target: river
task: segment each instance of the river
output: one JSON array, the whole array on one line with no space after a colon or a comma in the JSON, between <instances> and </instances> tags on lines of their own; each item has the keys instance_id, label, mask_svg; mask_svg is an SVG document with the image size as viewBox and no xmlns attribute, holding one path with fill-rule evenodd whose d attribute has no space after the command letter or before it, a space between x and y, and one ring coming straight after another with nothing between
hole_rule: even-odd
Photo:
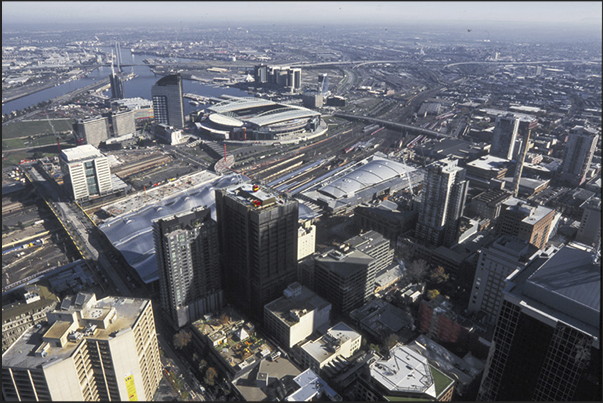
<instances>
[{"instance_id":1,"label":"river","mask_svg":"<svg viewBox=\"0 0 603 403\"><path fill-rule=\"evenodd\" d=\"M91 72L88 76L49 88L5 103L2 107L3 114L22 109L65 94L109 77L110 73L110 67L100 67ZM134 73L136 77L123 83L125 98L132 98L139 97L151 100L151 88L161 77L156 75L146 66L135 66L122 69L124 74ZM247 92L234 88L230 88L208 85L194 80L183 80L183 93L192 93L208 97L218 97L223 94L235 96L250 96ZM128 49L122 49L122 64L136 63L148 58L158 59L156 55L134 54ZM205 108L203 105L195 106L189 104L188 100L185 100L185 114ZM179 62L190 62L199 60L180 58L175 58ZM99 49L110 53L111 47L100 47Z\"/></svg>"}]
</instances>

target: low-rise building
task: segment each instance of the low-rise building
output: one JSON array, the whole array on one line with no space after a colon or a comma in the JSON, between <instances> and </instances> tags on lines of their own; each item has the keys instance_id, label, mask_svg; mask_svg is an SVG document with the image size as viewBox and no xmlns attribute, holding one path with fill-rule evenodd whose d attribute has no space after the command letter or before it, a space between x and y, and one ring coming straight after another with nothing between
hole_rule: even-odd
<instances>
[{"instance_id":1,"label":"low-rise building","mask_svg":"<svg viewBox=\"0 0 603 403\"><path fill-rule=\"evenodd\" d=\"M397 334L405 329L410 332L415 329L414 323L414 318L408 313L381 299L374 299L360 308L356 309L350 313L350 317L356 322L361 330L366 332L378 340L382 342L391 334Z\"/></svg>"},{"instance_id":2,"label":"low-rise building","mask_svg":"<svg viewBox=\"0 0 603 403\"><path fill-rule=\"evenodd\" d=\"M264 326L269 334L283 347L287 349L304 340L308 337L320 327L329 324L331 307L331 304L306 287L296 282L287 287L283 293L283 296L266 305L264 311Z\"/></svg>"},{"instance_id":3,"label":"low-rise building","mask_svg":"<svg viewBox=\"0 0 603 403\"><path fill-rule=\"evenodd\" d=\"M276 352L276 347L259 335L256 331L255 326L236 310L228 306L218 313L213 315L207 315L203 318L192 323L192 341L199 350L208 352L209 358L222 373L230 380L239 378L256 367L265 358Z\"/></svg>"},{"instance_id":4,"label":"low-rise building","mask_svg":"<svg viewBox=\"0 0 603 403\"><path fill-rule=\"evenodd\" d=\"M47 320L47 313L53 310L57 304L59 300L56 295L49 291L46 286L26 286L24 292L14 291L20 295L19 301L2 305L2 352L4 353L26 330L32 326L37 325Z\"/></svg>"},{"instance_id":5,"label":"low-rise building","mask_svg":"<svg viewBox=\"0 0 603 403\"><path fill-rule=\"evenodd\" d=\"M328 329L326 333L315 341L309 341L296 347L294 353L305 368L311 368L316 374L322 375L323 371L328 372L328 366L337 364L337 361L351 357L354 353L358 351L361 345L362 336L343 322L339 323Z\"/></svg>"},{"instance_id":6,"label":"low-rise building","mask_svg":"<svg viewBox=\"0 0 603 403\"><path fill-rule=\"evenodd\" d=\"M409 347L398 344L390 349L388 357L375 361L368 366L369 372L367 379L361 377L357 385L355 399L361 401L390 400L406 400L451 401L455 385L455 381L430 364L427 359Z\"/></svg>"}]
</instances>

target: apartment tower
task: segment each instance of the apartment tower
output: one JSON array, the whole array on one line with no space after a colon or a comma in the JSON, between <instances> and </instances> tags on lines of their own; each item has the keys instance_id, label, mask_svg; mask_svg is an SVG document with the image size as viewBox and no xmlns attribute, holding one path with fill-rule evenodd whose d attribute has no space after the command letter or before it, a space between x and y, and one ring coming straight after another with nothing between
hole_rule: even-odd
<instances>
[{"instance_id":1,"label":"apartment tower","mask_svg":"<svg viewBox=\"0 0 603 403\"><path fill-rule=\"evenodd\" d=\"M209 208L197 208L190 211L185 211L174 215L156 219L152 222L159 275L159 284L162 308L168 313L174 327L179 328L200 318L205 314L221 309L223 301L221 284L217 224L211 217L211 212Z\"/></svg>"}]
</instances>

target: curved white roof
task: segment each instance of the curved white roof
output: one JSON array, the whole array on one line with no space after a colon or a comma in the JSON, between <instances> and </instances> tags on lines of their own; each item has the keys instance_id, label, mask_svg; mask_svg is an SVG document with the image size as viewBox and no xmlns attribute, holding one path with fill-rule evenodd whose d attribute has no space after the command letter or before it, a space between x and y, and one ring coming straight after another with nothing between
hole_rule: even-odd
<instances>
[{"instance_id":1,"label":"curved white roof","mask_svg":"<svg viewBox=\"0 0 603 403\"><path fill-rule=\"evenodd\" d=\"M305 108L293 107L286 107L282 111L276 110L272 113L267 113L253 117L247 119L248 122L259 126L265 126L285 121L307 117L310 117L320 115L320 113L315 111L310 110Z\"/></svg>"},{"instance_id":2,"label":"curved white roof","mask_svg":"<svg viewBox=\"0 0 603 403\"><path fill-rule=\"evenodd\" d=\"M232 98L208 108L208 111L218 113L234 112L240 110L252 108L256 108L270 106L277 104L272 101L264 99L258 98Z\"/></svg>"},{"instance_id":3,"label":"curved white roof","mask_svg":"<svg viewBox=\"0 0 603 403\"><path fill-rule=\"evenodd\" d=\"M358 192L375 185L415 170L415 168L394 161L383 159L373 159L373 160L341 178L321 188L317 191L337 199L352 196Z\"/></svg>"},{"instance_id":4,"label":"curved white roof","mask_svg":"<svg viewBox=\"0 0 603 403\"><path fill-rule=\"evenodd\" d=\"M213 113L215 114L210 114L208 118L211 122L216 124L219 125L235 127L242 127L244 123L238 119L217 113Z\"/></svg>"}]
</instances>

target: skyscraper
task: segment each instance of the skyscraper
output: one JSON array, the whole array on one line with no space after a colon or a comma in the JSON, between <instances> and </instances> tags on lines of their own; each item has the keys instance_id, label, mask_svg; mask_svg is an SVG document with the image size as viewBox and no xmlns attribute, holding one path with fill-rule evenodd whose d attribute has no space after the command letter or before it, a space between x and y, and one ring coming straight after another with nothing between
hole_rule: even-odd
<instances>
[{"instance_id":1,"label":"skyscraper","mask_svg":"<svg viewBox=\"0 0 603 403\"><path fill-rule=\"evenodd\" d=\"M416 230L416 238L434 246L450 246L454 244L458 237L459 221L464 209L468 186L468 182L465 178L465 169L458 167L458 160L446 158L432 163L428 167L428 172L424 184L424 188Z\"/></svg>"},{"instance_id":2,"label":"skyscraper","mask_svg":"<svg viewBox=\"0 0 603 403\"><path fill-rule=\"evenodd\" d=\"M263 321L264 305L279 297L287 286L296 280L297 270L298 204L296 200L267 187L248 184L244 184L230 188L216 190L216 207L225 290L231 301L238 305L258 321Z\"/></svg>"},{"instance_id":3,"label":"skyscraper","mask_svg":"<svg viewBox=\"0 0 603 403\"><path fill-rule=\"evenodd\" d=\"M151 91L153 104L155 122L158 124L167 124L179 128L184 128L184 112L183 89L182 78L180 74L175 74L163 77L153 86Z\"/></svg>"},{"instance_id":4,"label":"skyscraper","mask_svg":"<svg viewBox=\"0 0 603 403\"><path fill-rule=\"evenodd\" d=\"M586 179L586 175L590 167L599 136L593 129L585 128L581 126L577 126L571 129L565 155L561 166L562 178L573 185L578 186L584 183Z\"/></svg>"},{"instance_id":5,"label":"skyscraper","mask_svg":"<svg viewBox=\"0 0 603 403\"><path fill-rule=\"evenodd\" d=\"M496 118L490 155L495 156L509 160L513 159L515 143L519 126L519 119L510 113L504 116L499 116Z\"/></svg>"},{"instance_id":6,"label":"skyscraper","mask_svg":"<svg viewBox=\"0 0 603 403\"><path fill-rule=\"evenodd\" d=\"M181 327L200 318L205 314L219 310L222 306L222 291L221 286L219 252L217 232L217 224L211 217L209 208L197 208L190 211L186 211L172 216L164 217L153 220L153 227L156 253L159 271L159 281L162 306L169 315L175 327Z\"/></svg>"},{"instance_id":7,"label":"skyscraper","mask_svg":"<svg viewBox=\"0 0 603 403\"><path fill-rule=\"evenodd\" d=\"M587 400L602 401L601 376L600 324L601 288L601 264L591 252L570 246L563 246L558 250L551 249L542 254L523 270L516 272L508 278L503 301L477 400L528 401L550 401Z\"/></svg>"},{"instance_id":8,"label":"skyscraper","mask_svg":"<svg viewBox=\"0 0 603 403\"><path fill-rule=\"evenodd\" d=\"M80 293L72 297L66 297L55 311L48 313L48 324L43 324L39 327L32 327L2 355L2 393L4 401L139 401L152 400L162 378L162 370L151 300L146 299L114 297L106 297L97 301L95 294Z\"/></svg>"}]
</instances>

